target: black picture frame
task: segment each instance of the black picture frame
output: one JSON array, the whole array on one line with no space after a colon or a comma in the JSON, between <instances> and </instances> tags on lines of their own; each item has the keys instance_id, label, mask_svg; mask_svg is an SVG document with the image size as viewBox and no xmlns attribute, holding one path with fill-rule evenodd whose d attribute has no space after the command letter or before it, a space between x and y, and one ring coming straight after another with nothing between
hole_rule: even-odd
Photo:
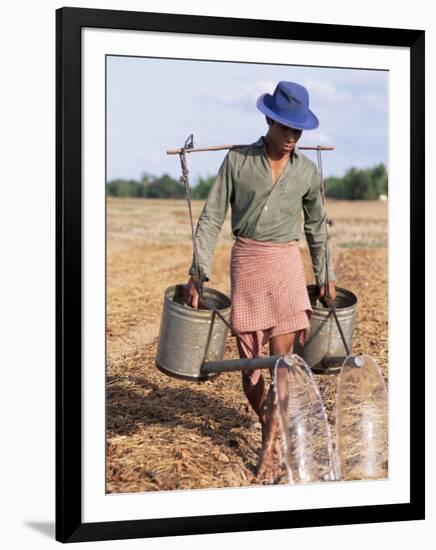
<instances>
[{"instance_id":1,"label":"black picture frame","mask_svg":"<svg viewBox=\"0 0 436 550\"><path fill-rule=\"evenodd\" d=\"M80 368L82 359L82 212L81 164L82 160L81 123L82 116L81 95L81 29L85 27L228 36L402 47L409 48L411 68L410 93L411 132L410 137L410 212L411 218L410 307L411 315L410 332L411 366L420 367L424 366L424 237L424 183L425 179L424 144L425 76L424 72L425 32L416 30L263 20L73 8L60 8L56 13L56 540L63 542L90 541L244 531L301 527L417 520L425 518L424 498L424 410L424 368L410 368L410 501L406 503L349 507L237 514L87 523L82 522L82 454L81 431L82 411L81 394L82 380Z\"/></svg>"}]
</instances>

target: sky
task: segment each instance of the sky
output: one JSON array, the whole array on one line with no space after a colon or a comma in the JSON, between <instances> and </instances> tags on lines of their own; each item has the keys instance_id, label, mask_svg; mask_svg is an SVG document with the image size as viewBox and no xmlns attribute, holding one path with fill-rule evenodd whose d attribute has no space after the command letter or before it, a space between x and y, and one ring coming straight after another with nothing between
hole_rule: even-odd
<instances>
[{"instance_id":1,"label":"sky","mask_svg":"<svg viewBox=\"0 0 436 550\"><path fill-rule=\"evenodd\" d=\"M256 99L264 93L273 93L278 82L282 80L297 82L305 86L309 93L309 106L321 123L316 130L303 131L299 146L329 145L335 147L335 151L327 151L322 154L324 175L341 177L350 167L363 168L371 167L381 163L388 164L388 89L389 75L387 71L212 61L180 60L119 56L107 56L107 179L142 179L144 174L160 176L166 173L178 180L181 174L179 155L167 155L166 150L183 146L188 136L194 134L194 146L252 143L267 132L265 117L256 107ZM215 176L227 151L191 153L188 157L190 185L195 185L200 177ZM306 155L316 162L316 152L306 151Z\"/></svg>"}]
</instances>

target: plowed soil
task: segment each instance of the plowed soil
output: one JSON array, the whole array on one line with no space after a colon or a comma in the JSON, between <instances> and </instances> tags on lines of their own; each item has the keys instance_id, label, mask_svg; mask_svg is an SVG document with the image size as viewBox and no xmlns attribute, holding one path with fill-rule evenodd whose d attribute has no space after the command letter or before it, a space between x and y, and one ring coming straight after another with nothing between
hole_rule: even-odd
<instances>
[{"instance_id":1,"label":"plowed soil","mask_svg":"<svg viewBox=\"0 0 436 550\"><path fill-rule=\"evenodd\" d=\"M201 383L182 381L169 377L157 370L155 363L164 292L167 287L186 282L192 255L187 207L184 201L109 198L107 213L107 441L107 493L124 493L184 489L245 486L255 484L254 473L261 442L260 426L253 411L249 409L241 385L241 374L237 372L220 374L215 380ZM352 352L370 354L379 362L386 385L388 381L388 302L387 202L327 201L327 209L334 222L331 243L337 285L355 293L358 299ZM229 264L232 241L228 218L218 241L210 286L230 296ZM316 375L315 379L320 388L333 436L335 432L335 405L338 375ZM308 285L314 280L307 246L303 238L301 245ZM228 335L224 358L238 358L235 339ZM194 200L194 217L198 218L203 203Z\"/></svg>"}]
</instances>

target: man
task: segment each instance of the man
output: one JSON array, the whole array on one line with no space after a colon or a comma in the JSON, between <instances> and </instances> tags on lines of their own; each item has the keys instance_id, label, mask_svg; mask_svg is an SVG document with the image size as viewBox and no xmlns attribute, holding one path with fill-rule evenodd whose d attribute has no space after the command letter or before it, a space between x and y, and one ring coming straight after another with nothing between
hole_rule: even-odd
<instances>
[{"instance_id":1,"label":"man","mask_svg":"<svg viewBox=\"0 0 436 550\"><path fill-rule=\"evenodd\" d=\"M258 98L257 107L266 117L268 133L251 145L232 149L227 153L201 213L196 230L199 270L202 282L208 281L217 240L230 203L232 212L232 232L235 239L232 250L231 267L231 325L241 336L237 340L240 357L249 357L262 354L262 346L268 342L270 355L284 355L290 353L296 337L302 346L308 337L312 310L307 291L303 264L298 246L301 230L301 212L304 212L304 229L321 300L326 292L326 216L320 191L320 174L315 164L295 148L303 130L315 129L320 123L309 107L309 97L306 88L294 82L280 81L272 95L266 93ZM244 393L259 418L262 428L262 452L257 468L258 479L272 466L272 456L278 433L278 423L273 421L273 390L271 386L266 399L264 380L260 369L241 373ZM198 294L194 261L189 271L191 276L187 285L187 304L198 308ZM284 403L288 393L288 379L286 370L279 369L277 375L277 392ZM332 299L336 298L335 277L330 263L328 267L329 294Z\"/></svg>"}]
</instances>

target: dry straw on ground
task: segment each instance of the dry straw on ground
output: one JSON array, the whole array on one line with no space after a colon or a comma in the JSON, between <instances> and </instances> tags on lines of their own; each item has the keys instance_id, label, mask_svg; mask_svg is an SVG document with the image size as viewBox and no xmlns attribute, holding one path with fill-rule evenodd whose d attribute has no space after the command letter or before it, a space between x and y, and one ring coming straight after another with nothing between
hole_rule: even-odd
<instances>
[{"instance_id":1,"label":"dry straw on ground","mask_svg":"<svg viewBox=\"0 0 436 550\"><path fill-rule=\"evenodd\" d=\"M124 493L163 490L246 486L254 483L254 470L260 447L260 427L244 396L238 372L221 374L215 381L200 383L179 381L168 377L156 369L155 360L164 291L170 285L186 282L192 251L186 205L183 201L170 201L134 199L108 199L107 311L107 493ZM339 285L354 292L359 298L353 347L354 353L367 353L377 358L387 384L387 204L381 202L361 203L329 200L327 207L335 222L333 230L333 258ZM229 294L230 226L227 218L218 243L210 286ZM331 429L335 435L335 409L337 376L316 375L315 379L320 388ZM238 358L235 340L229 336L224 358ZM307 246L302 246L308 284L313 278ZM194 202L194 215L198 216L202 203Z\"/></svg>"}]
</instances>

